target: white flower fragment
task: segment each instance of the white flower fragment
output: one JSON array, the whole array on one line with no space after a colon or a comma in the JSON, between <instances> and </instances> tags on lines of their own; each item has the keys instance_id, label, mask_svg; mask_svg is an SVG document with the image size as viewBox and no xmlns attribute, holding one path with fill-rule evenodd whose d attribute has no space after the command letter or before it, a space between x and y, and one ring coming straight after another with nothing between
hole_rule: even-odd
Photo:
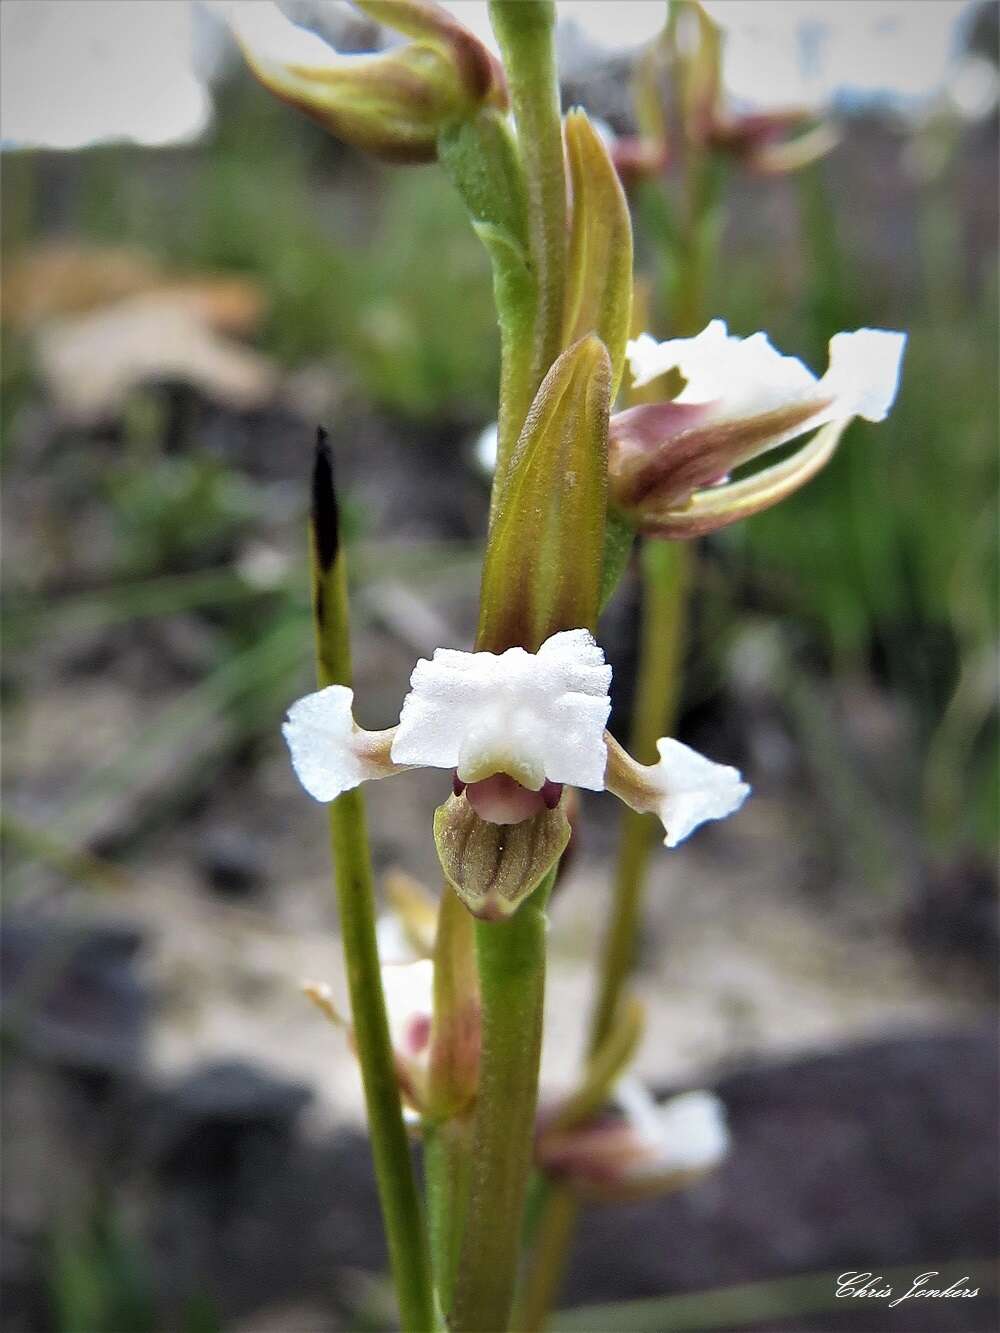
<instances>
[{"instance_id":1,"label":"white flower fragment","mask_svg":"<svg viewBox=\"0 0 1000 1333\"><path fill-rule=\"evenodd\" d=\"M697 1090L676 1095L661 1103L656 1102L646 1085L631 1077L620 1080L614 1097L642 1148L625 1170L633 1180L651 1176L705 1172L719 1165L728 1153L730 1142L723 1103L712 1092Z\"/></svg>"},{"instance_id":2,"label":"white flower fragment","mask_svg":"<svg viewBox=\"0 0 1000 1333\"><path fill-rule=\"evenodd\" d=\"M646 332L628 343L627 352L635 386L641 386L674 369L685 379L685 386L673 401L680 405L710 405L712 420L746 418L815 401L817 412L785 435L789 439L831 421L861 416L872 422L884 420L896 396L906 334L869 328L835 334L829 345L829 369L820 379L798 358L781 354L762 331L743 339L729 334L725 322L716 318L698 336L658 342Z\"/></svg>"},{"instance_id":3,"label":"white flower fragment","mask_svg":"<svg viewBox=\"0 0 1000 1333\"><path fill-rule=\"evenodd\" d=\"M653 767L651 780L659 792L656 811L665 829L665 845L672 848L684 840L702 823L727 817L739 810L751 790L737 769L711 761L693 749L672 738L662 738L656 742L660 761Z\"/></svg>"},{"instance_id":4,"label":"white flower fragment","mask_svg":"<svg viewBox=\"0 0 1000 1333\"><path fill-rule=\"evenodd\" d=\"M551 636L534 655L516 646L499 655L436 649L432 659L417 662L391 752L394 763L455 769L462 783L475 783L503 773L530 791L539 791L546 781L603 790L606 761L604 729L610 710L609 690L612 670L587 630L573 630Z\"/></svg>"},{"instance_id":5,"label":"white flower fragment","mask_svg":"<svg viewBox=\"0 0 1000 1333\"><path fill-rule=\"evenodd\" d=\"M433 1013L433 963L429 958L407 963L383 962L380 972L396 1075L408 1119L426 1104L430 1066ZM335 1001L332 988L325 982L304 982L303 992L335 1026L345 1030L352 1050L356 1053L356 1041L353 1023L343 1017Z\"/></svg>"},{"instance_id":6,"label":"white flower fragment","mask_svg":"<svg viewBox=\"0 0 1000 1333\"><path fill-rule=\"evenodd\" d=\"M299 699L289 709L282 731L290 751L293 768L305 790L318 801L327 802L366 781L387 776L398 769L389 761L387 733L366 732L356 726L352 716L353 691L345 686L333 685Z\"/></svg>"}]
</instances>

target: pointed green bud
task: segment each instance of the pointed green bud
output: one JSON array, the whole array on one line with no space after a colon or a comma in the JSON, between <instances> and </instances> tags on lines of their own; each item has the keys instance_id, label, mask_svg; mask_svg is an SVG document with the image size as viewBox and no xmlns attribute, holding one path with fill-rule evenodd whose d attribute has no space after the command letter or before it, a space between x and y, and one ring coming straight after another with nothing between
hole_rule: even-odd
<instances>
[{"instance_id":1,"label":"pointed green bud","mask_svg":"<svg viewBox=\"0 0 1000 1333\"><path fill-rule=\"evenodd\" d=\"M612 367L604 344L593 334L579 340L558 358L541 384L515 448L491 530L484 564L477 650L498 653L517 645L533 652L552 634L579 627L594 630L599 610L607 497L607 438Z\"/></svg>"},{"instance_id":2,"label":"pointed green bud","mask_svg":"<svg viewBox=\"0 0 1000 1333\"><path fill-rule=\"evenodd\" d=\"M289 21L277 6L264 0L246 4L224 0L218 7L227 19L252 71L269 90L312 117L336 137L390 161L415 162L434 160L438 136L447 127L472 114L486 99L502 103L505 96L491 55L459 23L433 6L406 0L368 6L370 10L389 10L420 39L402 47L372 54L340 54L315 34Z\"/></svg>"},{"instance_id":3,"label":"pointed green bud","mask_svg":"<svg viewBox=\"0 0 1000 1333\"><path fill-rule=\"evenodd\" d=\"M619 177L605 144L583 111L574 109L566 118L565 134L572 189L572 218L563 337L566 346L589 333L596 333L608 348L612 369L610 397L614 402L624 369L625 349L630 329L633 284L632 269L632 232L629 210Z\"/></svg>"},{"instance_id":4,"label":"pointed green bud","mask_svg":"<svg viewBox=\"0 0 1000 1333\"><path fill-rule=\"evenodd\" d=\"M502 825L482 820L464 795L452 797L434 813L434 834L439 860L456 893L472 914L485 920L498 921L509 918L536 888L564 851L572 830L561 805L548 809L518 823Z\"/></svg>"}]
</instances>

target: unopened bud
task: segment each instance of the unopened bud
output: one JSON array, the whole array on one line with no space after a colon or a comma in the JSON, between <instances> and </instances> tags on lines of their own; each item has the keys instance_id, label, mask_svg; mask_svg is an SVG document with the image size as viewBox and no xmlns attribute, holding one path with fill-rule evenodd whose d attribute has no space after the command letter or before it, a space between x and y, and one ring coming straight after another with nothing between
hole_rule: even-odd
<instances>
[{"instance_id":1,"label":"unopened bud","mask_svg":"<svg viewBox=\"0 0 1000 1333\"><path fill-rule=\"evenodd\" d=\"M545 810L514 824L495 824L482 819L464 795L453 796L435 812L434 833L439 859L446 876L467 908L477 917L494 921L509 918L538 885L565 849L571 829L561 806Z\"/></svg>"}]
</instances>

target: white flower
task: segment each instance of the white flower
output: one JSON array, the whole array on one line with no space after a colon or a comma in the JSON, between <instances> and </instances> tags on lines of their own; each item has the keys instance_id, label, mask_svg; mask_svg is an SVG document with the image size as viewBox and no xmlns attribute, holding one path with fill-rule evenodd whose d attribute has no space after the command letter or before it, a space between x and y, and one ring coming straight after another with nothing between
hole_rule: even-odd
<instances>
[{"instance_id":1,"label":"white flower","mask_svg":"<svg viewBox=\"0 0 1000 1333\"><path fill-rule=\"evenodd\" d=\"M657 1104L645 1084L631 1077L620 1080L614 1098L641 1144L643 1149L628 1166L626 1173L634 1179L657 1175L704 1172L718 1165L728 1153L730 1142L723 1105L717 1096L704 1090L689 1091Z\"/></svg>"},{"instance_id":2,"label":"white flower","mask_svg":"<svg viewBox=\"0 0 1000 1333\"><path fill-rule=\"evenodd\" d=\"M542 1170L566 1181L586 1197L613 1199L643 1198L679 1189L721 1164L729 1151L730 1141L723 1105L714 1094L702 1090L683 1093L658 1104L646 1086L632 1075L620 1079L611 1097L613 1108L598 1112L587 1120L564 1127L543 1127L536 1143L536 1157Z\"/></svg>"},{"instance_id":3,"label":"white flower","mask_svg":"<svg viewBox=\"0 0 1000 1333\"><path fill-rule=\"evenodd\" d=\"M761 331L745 339L730 335L723 320L714 320L698 336L658 342L646 332L628 343L627 353L635 384L639 387L676 368L687 382L674 402L681 405L710 405L710 419L744 418L800 404L816 403L817 412L784 436L789 439L828 422L861 416L870 421L883 421L895 399L906 334L870 328L836 335L831 339L829 369L820 380L797 358L780 354Z\"/></svg>"},{"instance_id":4,"label":"white flower","mask_svg":"<svg viewBox=\"0 0 1000 1333\"><path fill-rule=\"evenodd\" d=\"M515 646L501 654L440 649L416 664L397 728L371 733L358 728L351 716L352 691L343 686L330 686L293 703L283 730L297 776L316 800L328 801L363 782L418 765L453 770L457 795L465 791L479 816L492 824L515 824L559 803L563 784L599 791L607 788L636 809L658 813L666 828L666 845L674 847L701 823L738 810L749 790L736 770L713 763L675 740L659 741L660 762L652 766L637 765L604 729L610 710L611 669L589 631L578 629L553 635L533 654Z\"/></svg>"},{"instance_id":5,"label":"white flower","mask_svg":"<svg viewBox=\"0 0 1000 1333\"><path fill-rule=\"evenodd\" d=\"M529 790L538 791L546 780L603 790L606 759L603 731L610 711L611 668L605 664L603 653L586 630L574 630L551 636L534 655L516 646L499 655L438 649L432 659L417 662L390 755L395 763L455 769L461 782L473 783L503 772Z\"/></svg>"},{"instance_id":6,"label":"white flower","mask_svg":"<svg viewBox=\"0 0 1000 1333\"><path fill-rule=\"evenodd\" d=\"M381 979L397 1079L409 1119L426 1105L429 1079L433 1014L433 962L428 958L414 962L381 964ZM346 1031L352 1049L356 1051L354 1025L343 1017L336 1004L331 986L323 982L305 982L303 991L334 1025Z\"/></svg>"}]
</instances>

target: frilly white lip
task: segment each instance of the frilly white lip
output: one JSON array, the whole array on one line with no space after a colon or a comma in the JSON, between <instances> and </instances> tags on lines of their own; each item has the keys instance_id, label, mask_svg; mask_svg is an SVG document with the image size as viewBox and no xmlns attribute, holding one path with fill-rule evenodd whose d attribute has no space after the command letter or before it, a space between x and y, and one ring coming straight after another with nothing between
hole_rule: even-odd
<instances>
[{"instance_id":1,"label":"frilly white lip","mask_svg":"<svg viewBox=\"0 0 1000 1333\"><path fill-rule=\"evenodd\" d=\"M543 797L564 784L600 791L606 787L635 809L657 813L665 826L667 846L674 847L705 821L723 818L739 809L750 789L735 769L715 763L674 739L659 740L659 762L649 767L635 763L604 729L610 710L611 669L589 631L580 628L553 635L534 654L517 647L500 654L442 649L416 664L397 728L379 732L364 731L352 720L352 690L334 684L292 704L283 731L297 776L310 795L327 802L362 783L417 765L454 770L460 783L485 789L499 776ZM528 817L541 803L507 801L494 819L485 804L478 812L490 822L512 823Z\"/></svg>"},{"instance_id":2,"label":"frilly white lip","mask_svg":"<svg viewBox=\"0 0 1000 1333\"><path fill-rule=\"evenodd\" d=\"M679 404L711 404L713 417L741 419L815 399L818 413L796 428L795 435L831 421L861 416L870 421L883 421L896 397L906 337L905 333L867 328L839 333L830 340L829 369L820 380L800 359L780 353L762 331L743 339L729 334L725 322L716 318L698 336L658 342L646 332L628 343L627 354L635 386L641 386L676 368L687 382L674 401Z\"/></svg>"},{"instance_id":3,"label":"frilly white lip","mask_svg":"<svg viewBox=\"0 0 1000 1333\"><path fill-rule=\"evenodd\" d=\"M461 782L475 782L503 772L530 790L538 791L546 780L603 790L606 755L603 733L610 710L611 667L587 630L573 630L551 636L534 655L516 647L498 655L437 649L431 659L417 662L390 754L395 763L456 769Z\"/></svg>"}]
</instances>

